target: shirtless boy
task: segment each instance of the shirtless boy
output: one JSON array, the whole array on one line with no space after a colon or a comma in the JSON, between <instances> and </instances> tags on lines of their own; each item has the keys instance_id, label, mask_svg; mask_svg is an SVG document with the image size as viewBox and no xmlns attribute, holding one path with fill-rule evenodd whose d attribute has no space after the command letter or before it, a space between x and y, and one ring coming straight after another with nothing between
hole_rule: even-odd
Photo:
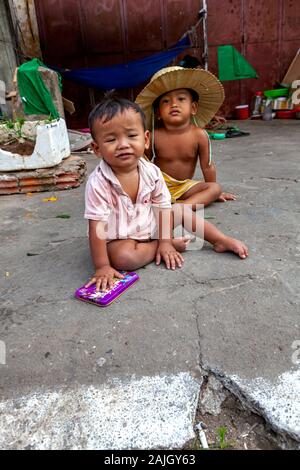
<instances>
[{"instance_id":1,"label":"shirtless boy","mask_svg":"<svg viewBox=\"0 0 300 470\"><path fill-rule=\"evenodd\" d=\"M152 129L152 146L146 154L151 161L154 157L154 162L161 170L171 195L173 203L178 201L190 204L202 204L206 206L215 200L223 202L236 199L235 195L228 193L223 193L220 186L216 181L216 168L211 159L211 148L208 135L203 128L215 114L223 102L224 96L223 87L214 75L207 71L199 69L184 69L180 67L168 67L161 70L154 75L150 82L138 96L136 100L145 112L149 129ZM204 181L197 181L192 179L199 159ZM155 127L155 116L157 126Z\"/></svg>"}]
</instances>

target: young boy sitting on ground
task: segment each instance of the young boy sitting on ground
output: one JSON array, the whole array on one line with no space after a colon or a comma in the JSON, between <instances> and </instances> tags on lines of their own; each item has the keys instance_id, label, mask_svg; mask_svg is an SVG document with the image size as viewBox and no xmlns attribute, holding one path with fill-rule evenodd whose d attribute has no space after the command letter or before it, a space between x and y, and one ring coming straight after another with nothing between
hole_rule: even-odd
<instances>
[{"instance_id":1,"label":"young boy sitting on ground","mask_svg":"<svg viewBox=\"0 0 300 470\"><path fill-rule=\"evenodd\" d=\"M161 170L171 195L173 203L177 201L190 204L201 204L205 206L216 200L223 202L236 199L235 195L228 193L222 193L221 188L216 181L216 169L211 159L211 148L208 135L203 128L213 117L223 102L224 98L223 87L217 78L209 72L201 69L186 69L177 66L164 68L155 74L148 85L141 92L135 100L145 112L147 125L152 132L152 146L146 154ZM192 180L198 159L199 159L204 181ZM155 116L158 127L155 128Z\"/></svg>"},{"instance_id":2,"label":"young boy sitting on ground","mask_svg":"<svg viewBox=\"0 0 300 470\"><path fill-rule=\"evenodd\" d=\"M149 131L146 130L144 114L138 105L125 99L110 97L106 98L93 109L89 117L89 125L94 141L92 145L95 155L101 159L100 163L90 175L86 186L85 207L85 218L89 220L89 239L91 253L95 268L95 274L86 286L96 283L96 289L104 290L113 285L113 277L123 278L117 270L135 270L155 260L158 266L162 258L169 270L181 267L184 260L180 252L185 250L189 240L185 238L173 239L173 222L170 194L158 167L142 158L145 148L149 148ZM201 227L197 229L196 235L200 236L204 233L204 238L212 243L216 252L231 251L246 259L248 253L247 247L242 242L224 235L210 223L201 219ZM194 229L198 216L190 208L181 219L185 227ZM169 227L164 231L159 220L166 217Z\"/></svg>"}]
</instances>

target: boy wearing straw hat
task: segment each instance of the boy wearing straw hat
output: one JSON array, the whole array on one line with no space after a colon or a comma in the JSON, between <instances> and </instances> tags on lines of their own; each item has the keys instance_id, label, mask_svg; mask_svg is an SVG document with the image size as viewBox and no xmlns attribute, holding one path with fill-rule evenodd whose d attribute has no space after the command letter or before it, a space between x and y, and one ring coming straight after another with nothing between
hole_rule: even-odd
<instances>
[{"instance_id":1,"label":"boy wearing straw hat","mask_svg":"<svg viewBox=\"0 0 300 470\"><path fill-rule=\"evenodd\" d=\"M154 162L161 170L171 195L173 204L178 201L194 205L199 204L207 205L216 200L223 202L236 199L235 195L228 193L222 193L221 188L216 181L216 169L211 158L211 148L208 135L203 128L214 116L223 102L224 98L224 90L218 79L210 72L200 69L187 69L177 66L165 68L157 72L152 78L150 82L137 97L136 101L142 108L146 116L147 126L152 132L152 148L146 154L150 159L154 158ZM205 181L192 180L198 159Z\"/></svg>"}]
</instances>

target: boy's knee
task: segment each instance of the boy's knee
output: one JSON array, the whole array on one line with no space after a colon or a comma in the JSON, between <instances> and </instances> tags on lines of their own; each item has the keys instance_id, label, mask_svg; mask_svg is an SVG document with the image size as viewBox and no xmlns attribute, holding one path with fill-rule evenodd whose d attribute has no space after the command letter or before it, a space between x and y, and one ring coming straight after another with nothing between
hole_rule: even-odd
<instances>
[{"instance_id":1,"label":"boy's knee","mask_svg":"<svg viewBox=\"0 0 300 470\"><path fill-rule=\"evenodd\" d=\"M218 183L213 182L211 183L210 184L210 188L212 192L216 198L219 197L222 192L222 188L221 187Z\"/></svg>"},{"instance_id":2,"label":"boy's knee","mask_svg":"<svg viewBox=\"0 0 300 470\"><path fill-rule=\"evenodd\" d=\"M113 263L112 264L114 265L115 269L124 270L132 269L132 267L135 263L135 261L134 250L131 250L123 248L122 249L118 251L118 253L114 255Z\"/></svg>"}]
</instances>

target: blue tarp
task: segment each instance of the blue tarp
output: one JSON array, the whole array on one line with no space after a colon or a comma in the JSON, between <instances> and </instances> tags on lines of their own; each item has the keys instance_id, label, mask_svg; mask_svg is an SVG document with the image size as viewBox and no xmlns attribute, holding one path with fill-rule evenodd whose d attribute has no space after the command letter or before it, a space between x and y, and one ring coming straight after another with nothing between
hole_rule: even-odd
<instances>
[{"instance_id":1,"label":"blue tarp","mask_svg":"<svg viewBox=\"0 0 300 470\"><path fill-rule=\"evenodd\" d=\"M123 64L119 64L107 67L85 68L68 71L62 69L51 67L62 75L66 79L80 83L89 87L99 88L104 90L126 88L134 87L148 80L155 72L168 65L174 58L191 45L191 43L188 35L187 35L171 48L166 51L159 52L140 60L136 60Z\"/></svg>"}]
</instances>

